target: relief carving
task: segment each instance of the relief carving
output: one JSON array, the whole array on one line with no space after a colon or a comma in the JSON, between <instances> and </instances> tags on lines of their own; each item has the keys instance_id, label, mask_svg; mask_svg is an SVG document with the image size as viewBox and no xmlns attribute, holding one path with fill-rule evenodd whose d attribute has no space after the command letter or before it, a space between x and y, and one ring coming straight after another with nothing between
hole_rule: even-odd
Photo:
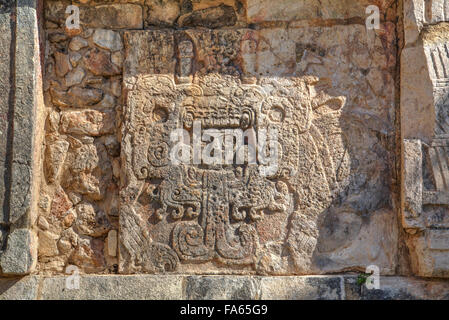
<instances>
[{"instance_id":1,"label":"relief carving","mask_svg":"<svg viewBox=\"0 0 449 320\"><path fill-rule=\"evenodd\" d=\"M257 257L261 255L255 223L264 219L264 215L289 214L299 209L292 201L301 197L299 193L307 185L308 167L315 159L307 158L306 150L311 144L328 151L323 156L327 168L320 168L324 184L322 197L330 197L331 186L336 183L328 150L313 122L313 112L329 100L323 97L321 101L311 99L309 94L317 78L307 77L290 82L287 87L274 80L268 80L274 89L269 96L261 85L244 85L237 78L227 79L214 74L204 77L196 84L186 83L176 84L173 77L162 75L148 75L139 77L128 94L127 123L125 130L125 148L129 148L132 174L129 185L122 194L132 201L123 201L120 215L122 230L126 229L126 234L122 242L124 249L131 255L127 260L133 264L133 268L152 272L160 271L161 259L168 258L167 271L176 269L177 258L182 263L217 262L227 265L254 265ZM175 143L170 139L170 132L178 128L187 130L193 143L202 138L193 136L194 123L205 129L213 129L223 133L235 128L244 130L266 127L275 128L278 133L279 164L276 171L267 176L260 175L259 156L253 164L247 156L243 164L228 163L216 164L195 163L195 154L191 155L190 163L174 165L169 157ZM166 244L152 242L153 236L133 205L140 201L147 203L146 216L156 224L167 224L169 229ZM343 107L344 98L337 97L338 107ZM203 139L199 147L207 147ZM142 261L148 258L153 264Z\"/></svg>"}]
</instances>

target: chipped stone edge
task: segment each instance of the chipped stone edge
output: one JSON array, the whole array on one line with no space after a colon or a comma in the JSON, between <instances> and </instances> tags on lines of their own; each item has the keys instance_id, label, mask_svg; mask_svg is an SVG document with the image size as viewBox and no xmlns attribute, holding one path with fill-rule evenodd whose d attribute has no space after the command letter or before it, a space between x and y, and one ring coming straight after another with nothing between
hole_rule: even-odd
<instances>
[{"instance_id":1,"label":"chipped stone edge","mask_svg":"<svg viewBox=\"0 0 449 320\"><path fill-rule=\"evenodd\" d=\"M346 275L312 276L275 276L271 277L257 276L200 276L208 279L213 290L207 289L203 292L205 299L224 299L219 295L215 296L211 292L215 291L216 287L222 285L225 293L234 289L228 283L235 283L243 278L247 279L256 284L257 293L250 300L272 299L277 300L295 300L304 298L290 294L282 295L282 290L287 282L294 281L294 290L306 293L309 300L326 300L330 299L343 300L401 300L424 299L449 300L449 279L428 279L407 277L385 276L380 276L380 288L368 290L363 284L358 284L357 275ZM70 276L52 276L30 275L20 278L6 278L0 279L0 300L147 300L184 300L193 295L187 292L186 282L194 280L198 280L198 276L184 275L81 275L79 279L79 289L68 289L66 283L70 280ZM336 289L328 284L337 282L341 291L337 297L333 295L328 296L321 294L329 289ZM270 297L269 293L277 290L277 297Z\"/></svg>"}]
</instances>

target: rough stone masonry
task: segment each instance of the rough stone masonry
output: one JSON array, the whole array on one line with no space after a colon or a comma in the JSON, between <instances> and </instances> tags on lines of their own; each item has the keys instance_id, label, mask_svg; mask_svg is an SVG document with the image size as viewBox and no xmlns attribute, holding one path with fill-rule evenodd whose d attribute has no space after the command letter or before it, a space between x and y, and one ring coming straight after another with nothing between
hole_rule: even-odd
<instances>
[{"instance_id":1,"label":"rough stone masonry","mask_svg":"<svg viewBox=\"0 0 449 320\"><path fill-rule=\"evenodd\" d=\"M0 297L6 299L435 299L449 299L449 0L92 0L0 0L0 205ZM369 269L380 275L380 288L368 289L357 280ZM276 155L276 170L261 175L265 155ZM188 162L173 162L177 144L184 141L187 154ZM378 25L371 27L367 22L378 9ZM77 277L78 288L67 287L71 277ZM263 136L264 128L277 132L275 136ZM221 146L229 142L234 146L230 151ZM184 133L176 142L174 132ZM215 162L207 162L204 155L213 157Z\"/></svg>"}]
</instances>

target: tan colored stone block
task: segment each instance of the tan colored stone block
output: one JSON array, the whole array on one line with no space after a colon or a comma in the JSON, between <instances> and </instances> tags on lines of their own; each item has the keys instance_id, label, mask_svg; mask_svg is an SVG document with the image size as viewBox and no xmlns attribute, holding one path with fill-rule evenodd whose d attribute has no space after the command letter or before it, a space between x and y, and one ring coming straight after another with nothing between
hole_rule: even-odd
<instances>
[{"instance_id":1,"label":"tan colored stone block","mask_svg":"<svg viewBox=\"0 0 449 320\"><path fill-rule=\"evenodd\" d=\"M43 285L39 299L44 300L84 300L88 299L105 300L169 300L167 299L179 300L183 299L182 281L182 277L178 276L134 276L130 275L118 276L91 276L88 275L80 277L79 290L68 290L66 287L66 281L67 277L62 277L44 278Z\"/></svg>"},{"instance_id":2,"label":"tan colored stone block","mask_svg":"<svg viewBox=\"0 0 449 320\"><path fill-rule=\"evenodd\" d=\"M98 136L114 132L114 113L106 113L94 110L86 110L84 111L80 111L66 112L62 114L61 121L61 128L62 132L93 136Z\"/></svg>"},{"instance_id":3,"label":"tan colored stone block","mask_svg":"<svg viewBox=\"0 0 449 320\"><path fill-rule=\"evenodd\" d=\"M58 250L57 243L58 236L48 231L39 231L38 237L39 239L39 244L38 253L39 257L50 257L58 255L59 251Z\"/></svg>"},{"instance_id":4,"label":"tan colored stone block","mask_svg":"<svg viewBox=\"0 0 449 320\"><path fill-rule=\"evenodd\" d=\"M325 276L323 277L318 276L314 277L272 277L274 278L265 277L261 279L261 299L266 300L341 300L345 298L344 294L343 277L335 276Z\"/></svg>"},{"instance_id":5,"label":"tan colored stone block","mask_svg":"<svg viewBox=\"0 0 449 320\"><path fill-rule=\"evenodd\" d=\"M108 4L93 6L86 6L80 7L80 17L81 25L92 28L121 29L141 29L143 26L143 13L141 5L122 3L114 3L112 4Z\"/></svg>"}]
</instances>

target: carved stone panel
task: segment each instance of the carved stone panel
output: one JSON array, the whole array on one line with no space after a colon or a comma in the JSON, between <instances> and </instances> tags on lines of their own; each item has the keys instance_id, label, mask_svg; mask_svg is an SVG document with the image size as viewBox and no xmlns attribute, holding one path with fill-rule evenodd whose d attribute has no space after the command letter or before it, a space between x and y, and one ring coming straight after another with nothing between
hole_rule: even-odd
<instances>
[{"instance_id":1,"label":"carved stone panel","mask_svg":"<svg viewBox=\"0 0 449 320\"><path fill-rule=\"evenodd\" d=\"M344 132L358 129L345 127L344 123L358 117L354 107L354 98L340 94L345 89L332 87L329 81L320 77L329 72L334 59L332 49L315 47L311 44L313 35L322 32L322 38L330 36L329 31L292 29L284 52L275 53L264 43L286 35L285 30L272 31L236 30L134 31L125 33L125 52L124 73L125 101L122 118L122 182L120 196L120 272L234 273L289 274L319 273L351 267L362 268L376 259L384 272L391 272L394 262L394 251L379 253L375 230L382 234L386 225L377 222L391 220L394 216L380 194L386 190L369 192L373 181L385 173L387 159L373 159L372 164L350 163L358 157L372 157L363 150L358 156L352 151ZM375 168L378 176L366 177L368 184L355 192L350 191L357 183L351 171L370 170ZM376 248L368 254L356 245L360 234L370 237ZM362 219L362 207L368 205L363 192L370 194L372 204ZM375 143L376 138L360 126L361 134ZM373 120L370 126L389 128L382 120ZM349 98L352 115L342 115ZM394 232L382 237L383 241L394 241ZM353 256L357 250L356 257L345 261L345 256ZM344 34L357 30L339 30ZM278 64L275 59L286 59Z\"/></svg>"}]
</instances>

